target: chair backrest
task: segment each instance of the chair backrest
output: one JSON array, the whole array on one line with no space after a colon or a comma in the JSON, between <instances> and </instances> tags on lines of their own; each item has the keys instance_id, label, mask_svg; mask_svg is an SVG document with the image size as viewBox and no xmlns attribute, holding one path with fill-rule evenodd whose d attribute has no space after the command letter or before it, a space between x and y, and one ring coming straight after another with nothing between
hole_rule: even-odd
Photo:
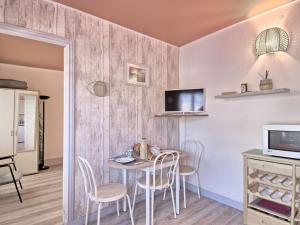
<instances>
[{"instance_id":1,"label":"chair backrest","mask_svg":"<svg viewBox=\"0 0 300 225\"><path fill-rule=\"evenodd\" d=\"M181 148L182 150L188 153L188 159L187 157L188 165L193 167L198 171L200 166L201 158L204 150L204 146L202 142L198 141L191 141L189 140L182 143Z\"/></svg>"},{"instance_id":2,"label":"chair backrest","mask_svg":"<svg viewBox=\"0 0 300 225\"><path fill-rule=\"evenodd\" d=\"M90 197L97 197L97 186L94 174L90 164L87 160L82 157L78 156L78 161L81 172L83 177L85 190L86 194Z\"/></svg>"},{"instance_id":3,"label":"chair backrest","mask_svg":"<svg viewBox=\"0 0 300 225\"><path fill-rule=\"evenodd\" d=\"M155 159L153 165L153 185L161 189L162 189L164 184L165 184L164 180L167 179L168 185L169 186L173 185L174 182L176 169L178 165L179 159L179 152L177 151L173 151L169 150L171 151L166 151L158 155ZM156 175L160 175L158 180L156 179Z\"/></svg>"}]
</instances>

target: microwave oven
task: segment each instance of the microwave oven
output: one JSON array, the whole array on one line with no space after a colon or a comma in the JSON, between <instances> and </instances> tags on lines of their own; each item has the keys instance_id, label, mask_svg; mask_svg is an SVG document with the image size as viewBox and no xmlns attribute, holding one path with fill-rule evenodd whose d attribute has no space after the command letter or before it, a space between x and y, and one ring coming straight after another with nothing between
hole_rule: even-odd
<instances>
[{"instance_id":1,"label":"microwave oven","mask_svg":"<svg viewBox=\"0 0 300 225\"><path fill-rule=\"evenodd\" d=\"M270 125L263 125L263 153L269 155L291 158L300 159L300 124L293 124L288 125L278 124L274 124Z\"/></svg>"}]
</instances>

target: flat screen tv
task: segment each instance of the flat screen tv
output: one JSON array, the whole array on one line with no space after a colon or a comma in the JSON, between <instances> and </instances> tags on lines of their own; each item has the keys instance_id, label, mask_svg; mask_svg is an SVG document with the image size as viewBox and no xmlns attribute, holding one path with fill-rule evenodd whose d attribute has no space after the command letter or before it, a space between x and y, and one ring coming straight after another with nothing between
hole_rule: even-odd
<instances>
[{"instance_id":1,"label":"flat screen tv","mask_svg":"<svg viewBox=\"0 0 300 225\"><path fill-rule=\"evenodd\" d=\"M189 89L171 90L167 90L166 89L164 98L165 110L166 113L175 112L204 112L205 110L205 90L202 88L198 89Z\"/></svg>"}]
</instances>

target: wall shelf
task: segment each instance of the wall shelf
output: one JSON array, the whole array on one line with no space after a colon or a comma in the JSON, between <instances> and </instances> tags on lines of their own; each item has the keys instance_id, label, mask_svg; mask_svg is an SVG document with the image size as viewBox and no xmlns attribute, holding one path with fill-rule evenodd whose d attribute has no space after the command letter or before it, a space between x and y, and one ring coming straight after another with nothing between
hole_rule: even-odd
<instances>
[{"instance_id":1,"label":"wall shelf","mask_svg":"<svg viewBox=\"0 0 300 225\"><path fill-rule=\"evenodd\" d=\"M154 116L157 117L179 117L194 116L208 116L208 114L206 113L190 113L186 112L188 113L170 113L158 114Z\"/></svg>"},{"instance_id":2,"label":"wall shelf","mask_svg":"<svg viewBox=\"0 0 300 225\"><path fill-rule=\"evenodd\" d=\"M245 97L252 96L265 95L274 94L285 93L289 93L290 91L290 89L286 88L279 88L281 89L276 89L260 91L247 92L243 93L236 93L232 94L220 95L215 96L215 98L222 99L232 98Z\"/></svg>"}]
</instances>

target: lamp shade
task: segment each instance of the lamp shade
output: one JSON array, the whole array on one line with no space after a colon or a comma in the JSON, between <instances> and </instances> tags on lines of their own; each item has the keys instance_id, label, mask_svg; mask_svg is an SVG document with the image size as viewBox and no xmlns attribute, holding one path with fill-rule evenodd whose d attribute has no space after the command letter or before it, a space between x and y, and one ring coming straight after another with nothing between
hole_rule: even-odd
<instances>
[{"instance_id":1,"label":"lamp shade","mask_svg":"<svg viewBox=\"0 0 300 225\"><path fill-rule=\"evenodd\" d=\"M256 53L257 57L264 54L277 52L280 51L286 52L289 44L289 37L287 33L287 32L282 29L277 27L272 27L274 28L270 28L263 31L257 36L255 45L256 49Z\"/></svg>"},{"instance_id":2,"label":"lamp shade","mask_svg":"<svg viewBox=\"0 0 300 225\"><path fill-rule=\"evenodd\" d=\"M100 81L93 81L95 82L90 82L87 87L88 91L93 95L100 97L105 97L107 91L106 88L106 84L104 82Z\"/></svg>"}]
</instances>

